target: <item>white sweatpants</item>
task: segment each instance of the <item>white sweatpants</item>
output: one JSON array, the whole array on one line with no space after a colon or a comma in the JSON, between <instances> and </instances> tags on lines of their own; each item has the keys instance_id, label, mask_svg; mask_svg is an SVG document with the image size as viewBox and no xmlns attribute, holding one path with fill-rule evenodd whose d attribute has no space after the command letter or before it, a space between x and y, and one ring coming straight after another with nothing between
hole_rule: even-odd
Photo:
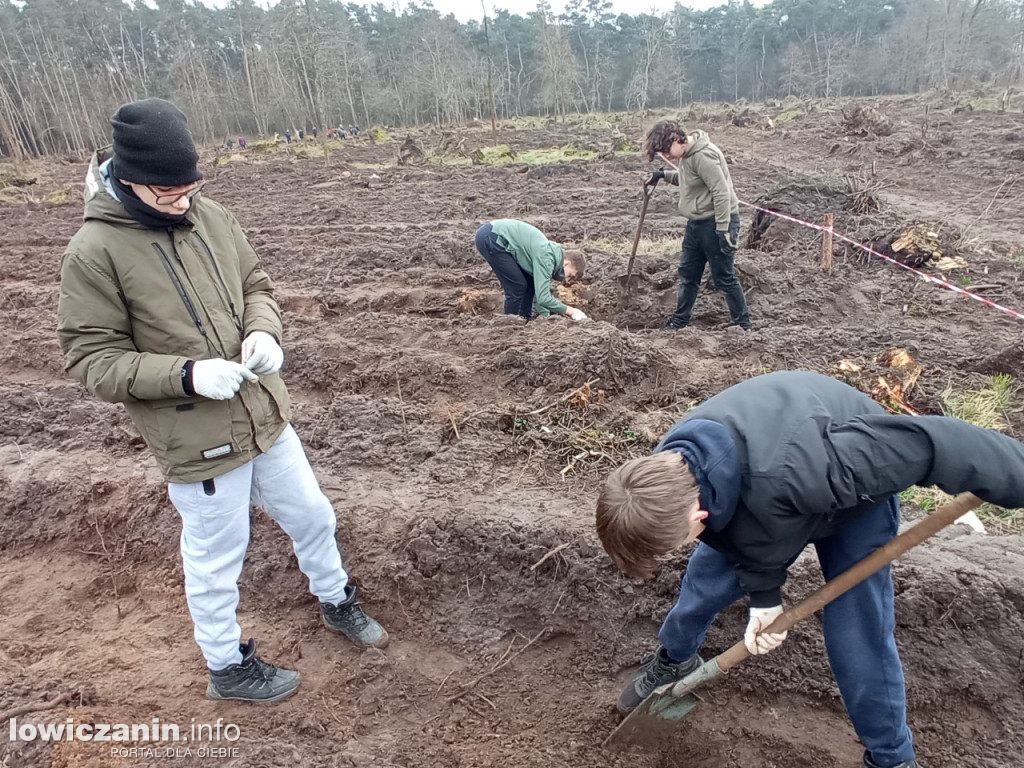
<instances>
[{"instance_id":1,"label":"white sweatpants","mask_svg":"<svg viewBox=\"0 0 1024 768\"><path fill-rule=\"evenodd\" d=\"M195 626L195 638L211 670L219 670L240 661L241 628L235 619L239 596L238 583L250 535L250 504L262 507L293 540L293 548L302 571L309 579L311 592L323 602L338 603L344 599L348 577L343 568L335 537L336 519L333 506L321 490L294 429L289 425L269 451L243 466L213 479L213 495L208 495L203 483L171 483L168 487L170 500L182 518L181 550L184 569L186 598Z\"/></svg>"}]
</instances>

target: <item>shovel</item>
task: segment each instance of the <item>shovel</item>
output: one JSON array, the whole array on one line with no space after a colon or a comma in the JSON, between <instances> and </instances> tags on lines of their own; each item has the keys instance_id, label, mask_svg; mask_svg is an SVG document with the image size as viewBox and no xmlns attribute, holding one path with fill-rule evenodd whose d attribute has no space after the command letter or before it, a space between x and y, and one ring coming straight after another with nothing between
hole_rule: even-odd
<instances>
[{"instance_id":1,"label":"shovel","mask_svg":"<svg viewBox=\"0 0 1024 768\"><path fill-rule=\"evenodd\" d=\"M630 291L637 287L640 281L640 275L633 276L632 272L649 200L658 181L652 183L648 182L644 182L643 187L643 201L630 257L628 261L626 274L618 276L617 280L622 287Z\"/></svg>"},{"instance_id":2,"label":"shovel","mask_svg":"<svg viewBox=\"0 0 1024 768\"><path fill-rule=\"evenodd\" d=\"M925 519L911 527L835 578L828 582L807 598L781 615L764 631L768 633L780 633L788 630L820 609L833 600L979 505L982 501L971 493L963 493ZM650 694L603 742L601 746L625 745L656 738L695 708L699 700L694 691L722 675L752 655L741 641L680 680L661 686Z\"/></svg>"}]
</instances>

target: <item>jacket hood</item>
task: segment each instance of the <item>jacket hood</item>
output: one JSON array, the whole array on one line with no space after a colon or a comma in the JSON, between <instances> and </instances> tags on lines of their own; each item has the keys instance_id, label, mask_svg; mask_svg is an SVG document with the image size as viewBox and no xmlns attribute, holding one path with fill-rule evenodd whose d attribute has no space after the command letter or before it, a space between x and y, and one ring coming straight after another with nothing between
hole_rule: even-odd
<instances>
[{"instance_id":1,"label":"jacket hood","mask_svg":"<svg viewBox=\"0 0 1024 768\"><path fill-rule=\"evenodd\" d=\"M552 278L559 282L565 282L564 261L564 250L562 246L558 244L552 243L552 250L555 256L555 269Z\"/></svg>"},{"instance_id":2,"label":"jacket hood","mask_svg":"<svg viewBox=\"0 0 1024 768\"><path fill-rule=\"evenodd\" d=\"M110 178L110 153L106 150L99 150L93 156L85 179L84 202L84 220L100 220L120 225L140 227L127 212L114 191Z\"/></svg>"},{"instance_id":3,"label":"jacket hood","mask_svg":"<svg viewBox=\"0 0 1024 768\"><path fill-rule=\"evenodd\" d=\"M709 138L707 133L701 130L695 130L688 133L689 146L685 154L688 156L701 150L706 147L709 142Z\"/></svg>"},{"instance_id":4,"label":"jacket hood","mask_svg":"<svg viewBox=\"0 0 1024 768\"><path fill-rule=\"evenodd\" d=\"M680 453L698 482L700 491L699 500L701 508L708 512L707 527L716 532L720 531L732 520L740 495L740 465L738 452L729 430L717 422L701 419L690 419L676 423L656 447L654 452L673 451Z\"/></svg>"},{"instance_id":5,"label":"jacket hood","mask_svg":"<svg viewBox=\"0 0 1024 768\"><path fill-rule=\"evenodd\" d=\"M93 156L85 178L84 205L84 220L99 220L118 225L141 229L148 229L130 215L118 197L112 183L110 175L111 157L109 150L104 149L96 152ZM201 192L193 198L192 206L186 214L185 221L189 223L195 223L192 217Z\"/></svg>"}]
</instances>

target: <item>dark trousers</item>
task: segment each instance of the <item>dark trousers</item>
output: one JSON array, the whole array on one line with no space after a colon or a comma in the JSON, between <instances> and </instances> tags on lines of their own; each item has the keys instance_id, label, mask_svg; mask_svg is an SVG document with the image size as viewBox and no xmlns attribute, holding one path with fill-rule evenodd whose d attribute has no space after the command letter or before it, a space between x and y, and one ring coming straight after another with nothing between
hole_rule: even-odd
<instances>
[{"instance_id":1,"label":"dark trousers","mask_svg":"<svg viewBox=\"0 0 1024 768\"><path fill-rule=\"evenodd\" d=\"M712 277L716 287L725 297L733 323L746 328L750 327L749 314L741 286L735 274L734 254L722 252L716 228L716 222L713 217L705 220L690 220L686 227L679 270L679 291L676 309L669 322L680 328L689 324L693 307L699 292L706 264L710 266ZM739 214L732 214L728 231L734 242L738 242L740 227Z\"/></svg>"},{"instance_id":2,"label":"dark trousers","mask_svg":"<svg viewBox=\"0 0 1024 768\"><path fill-rule=\"evenodd\" d=\"M479 228L475 236L475 246L496 275L505 293L504 314L523 315L528 321L532 316L534 297L534 279L521 268L513 255L498 245L497 237L492 230L492 226L489 221Z\"/></svg>"},{"instance_id":3,"label":"dark trousers","mask_svg":"<svg viewBox=\"0 0 1024 768\"><path fill-rule=\"evenodd\" d=\"M894 595L890 570L887 566L824 607L824 635L830 663L853 726L874 764L890 767L915 758L912 737L906 721L906 695L903 671L894 636ZM660 641L672 659L681 661L692 657L704 642L707 630L718 613L744 596L734 569L722 554L701 542L689 560L678 599L660 629ZM829 581L896 536L899 522L899 502L896 496L850 522L832 536L814 541L823 576Z\"/></svg>"}]
</instances>

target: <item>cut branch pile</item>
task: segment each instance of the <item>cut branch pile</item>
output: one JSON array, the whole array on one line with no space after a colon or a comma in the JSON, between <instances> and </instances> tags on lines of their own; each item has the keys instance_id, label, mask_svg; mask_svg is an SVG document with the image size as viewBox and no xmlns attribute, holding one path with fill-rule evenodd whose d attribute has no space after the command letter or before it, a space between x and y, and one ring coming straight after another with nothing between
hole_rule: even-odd
<instances>
[{"instance_id":1,"label":"cut branch pile","mask_svg":"<svg viewBox=\"0 0 1024 768\"><path fill-rule=\"evenodd\" d=\"M894 129L892 120L868 105L856 105L849 110L843 109L843 128L847 135L864 136L888 136L892 134Z\"/></svg>"},{"instance_id":2,"label":"cut branch pile","mask_svg":"<svg viewBox=\"0 0 1024 768\"><path fill-rule=\"evenodd\" d=\"M891 348L870 361L860 362L845 359L838 362L833 370L833 374L850 385L870 396L890 411L919 415L919 410L909 403L924 370L905 348Z\"/></svg>"},{"instance_id":3,"label":"cut branch pile","mask_svg":"<svg viewBox=\"0 0 1024 768\"><path fill-rule=\"evenodd\" d=\"M409 137L404 141L399 150L398 164L403 166L419 164L426 160L425 152Z\"/></svg>"},{"instance_id":4,"label":"cut branch pile","mask_svg":"<svg viewBox=\"0 0 1024 768\"><path fill-rule=\"evenodd\" d=\"M902 232L890 244L890 248L898 260L911 267L919 267L927 264L941 271L966 267L968 262L956 255L947 255L951 247L943 245L940 235L923 224L914 224Z\"/></svg>"}]
</instances>

